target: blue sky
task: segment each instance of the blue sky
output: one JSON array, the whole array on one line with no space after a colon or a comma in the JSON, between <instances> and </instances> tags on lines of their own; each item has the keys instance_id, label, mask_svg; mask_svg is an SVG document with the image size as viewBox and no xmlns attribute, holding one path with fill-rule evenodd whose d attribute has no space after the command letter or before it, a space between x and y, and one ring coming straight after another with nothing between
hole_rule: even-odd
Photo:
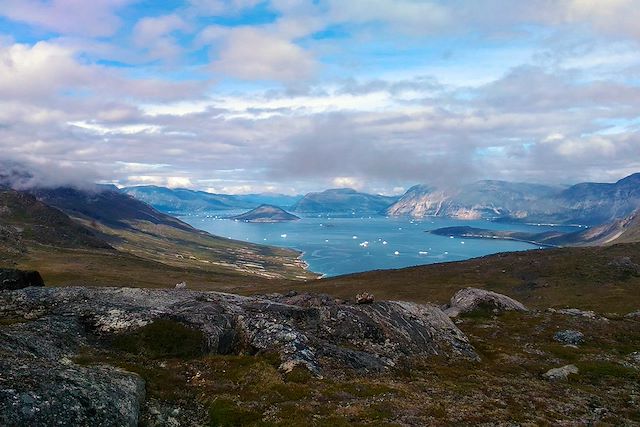
<instances>
[{"instance_id":1,"label":"blue sky","mask_svg":"<svg viewBox=\"0 0 640 427\"><path fill-rule=\"evenodd\" d=\"M524 3L505 0L315 0L187 0L161 1L107 0L1 0L0 11L0 157L56 172L42 180L53 183L77 180L99 180L124 185L154 184L226 192L268 191L298 193L343 185L372 192L397 193L416 183L445 185L484 178L556 183L590 180L610 181L640 170L640 46L640 9L634 0L532 0Z\"/></svg>"}]
</instances>

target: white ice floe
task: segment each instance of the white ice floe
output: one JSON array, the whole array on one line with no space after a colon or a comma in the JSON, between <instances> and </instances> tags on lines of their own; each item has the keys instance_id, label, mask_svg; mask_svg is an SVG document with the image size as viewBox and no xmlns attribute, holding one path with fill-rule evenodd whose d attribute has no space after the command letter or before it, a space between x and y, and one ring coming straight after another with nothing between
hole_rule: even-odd
<instances>
[{"instance_id":1,"label":"white ice floe","mask_svg":"<svg viewBox=\"0 0 640 427\"><path fill-rule=\"evenodd\" d=\"M354 239L358 239L358 236L354 235L353 234L352 239L356 240Z\"/></svg>"},{"instance_id":2,"label":"white ice floe","mask_svg":"<svg viewBox=\"0 0 640 427\"><path fill-rule=\"evenodd\" d=\"M389 243L387 241L383 241L382 243L383 245L387 245Z\"/></svg>"},{"instance_id":3,"label":"white ice floe","mask_svg":"<svg viewBox=\"0 0 640 427\"><path fill-rule=\"evenodd\" d=\"M428 255L428 252L426 251L419 251L418 254L421 255Z\"/></svg>"},{"instance_id":4,"label":"white ice floe","mask_svg":"<svg viewBox=\"0 0 640 427\"><path fill-rule=\"evenodd\" d=\"M287 238L287 234L281 234L280 237L283 238Z\"/></svg>"},{"instance_id":5,"label":"white ice floe","mask_svg":"<svg viewBox=\"0 0 640 427\"><path fill-rule=\"evenodd\" d=\"M358 245L365 248L369 246L369 242L367 241L365 241L361 243Z\"/></svg>"},{"instance_id":6,"label":"white ice floe","mask_svg":"<svg viewBox=\"0 0 640 427\"><path fill-rule=\"evenodd\" d=\"M401 254L400 253L399 251L395 251L394 254L395 255L397 256Z\"/></svg>"}]
</instances>

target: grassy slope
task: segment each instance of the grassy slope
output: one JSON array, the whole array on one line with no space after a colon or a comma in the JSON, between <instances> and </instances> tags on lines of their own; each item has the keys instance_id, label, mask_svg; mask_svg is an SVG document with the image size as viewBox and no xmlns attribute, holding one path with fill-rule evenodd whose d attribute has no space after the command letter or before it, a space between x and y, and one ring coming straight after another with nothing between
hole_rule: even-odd
<instances>
[{"instance_id":1,"label":"grassy slope","mask_svg":"<svg viewBox=\"0 0 640 427\"><path fill-rule=\"evenodd\" d=\"M377 299L408 300L406 301L445 303L459 289L470 286L489 289L509 295L532 307L539 308L568 306L605 312L609 311L625 313L640 308L640 278L630 272L608 264L615 259L628 256L635 264L640 264L640 242L603 247L547 249L498 254L459 262L428 265L397 270L375 271L320 280L301 284L283 282L270 286L272 290L284 291L294 289L326 293L343 298L353 298L356 293L365 291L373 293ZM265 291L264 287L256 291Z\"/></svg>"}]
</instances>

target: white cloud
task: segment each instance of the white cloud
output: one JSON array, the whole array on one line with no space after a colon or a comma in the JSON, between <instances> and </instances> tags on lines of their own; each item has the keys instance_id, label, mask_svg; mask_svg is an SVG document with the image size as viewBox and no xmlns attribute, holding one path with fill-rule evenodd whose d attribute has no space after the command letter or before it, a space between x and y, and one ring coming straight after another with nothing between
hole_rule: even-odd
<instances>
[{"instance_id":1,"label":"white cloud","mask_svg":"<svg viewBox=\"0 0 640 427\"><path fill-rule=\"evenodd\" d=\"M295 81L311 77L317 66L316 62L312 55L291 41L260 29L246 27L229 29L217 54L217 58L212 64L215 69L240 79L255 80Z\"/></svg>"},{"instance_id":2,"label":"white cloud","mask_svg":"<svg viewBox=\"0 0 640 427\"><path fill-rule=\"evenodd\" d=\"M183 53L184 49L173 36L172 34L178 31L183 32L189 31L191 27L188 23L179 16L174 14L157 17L146 17L139 20L136 24L133 30L133 39L135 44L139 47L143 48L151 59L164 59L173 60L179 57Z\"/></svg>"},{"instance_id":3,"label":"white cloud","mask_svg":"<svg viewBox=\"0 0 640 427\"><path fill-rule=\"evenodd\" d=\"M361 179L353 177L335 177L332 181L332 185L338 188L350 188L358 190L364 188L364 184Z\"/></svg>"},{"instance_id":4,"label":"white cloud","mask_svg":"<svg viewBox=\"0 0 640 427\"><path fill-rule=\"evenodd\" d=\"M62 34L74 34L86 36L110 36L121 26L121 21L115 12L120 8L132 2L133 0L52 0L48 1L38 0L3 0L0 4L0 14L13 20L23 22Z\"/></svg>"}]
</instances>

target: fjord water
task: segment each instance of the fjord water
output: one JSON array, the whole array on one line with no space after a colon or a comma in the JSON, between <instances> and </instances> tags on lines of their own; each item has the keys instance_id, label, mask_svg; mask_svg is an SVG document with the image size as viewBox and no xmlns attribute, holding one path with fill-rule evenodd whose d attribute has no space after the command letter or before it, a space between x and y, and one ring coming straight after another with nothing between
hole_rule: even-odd
<instances>
[{"instance_id":1,"label":"fjord water","mask_svg":"<svg viewBox=\"0 0 640 427\"><path fill-rule=\"evenodd\" d=\"M256 243L293 248L303 252L303 259L308 263L310 270L328 276L332 276L379 269L390 269L450 261L457 261L499 252L527 250L538 248L538 246L522 242L498 240L453 238L431 234L426 232L437 228L463 225L494 230L507 230L540 232L558 228L552 226L498 223L484 220L459 220L444 218L429 218L421 220L413 220L406 218L389 218L381 216L363 217L347 217L307 216L298 221L283 223L249 223L224 219L232 214L228 211L204 215L196 214L180 218L195 227L219 236Z\"/></svg>"}]
</instances>

